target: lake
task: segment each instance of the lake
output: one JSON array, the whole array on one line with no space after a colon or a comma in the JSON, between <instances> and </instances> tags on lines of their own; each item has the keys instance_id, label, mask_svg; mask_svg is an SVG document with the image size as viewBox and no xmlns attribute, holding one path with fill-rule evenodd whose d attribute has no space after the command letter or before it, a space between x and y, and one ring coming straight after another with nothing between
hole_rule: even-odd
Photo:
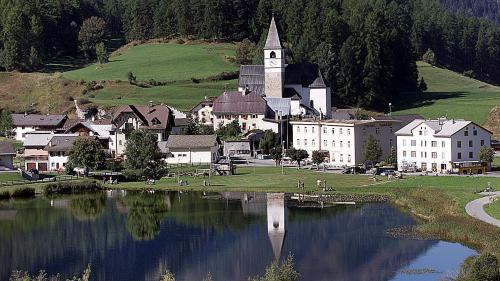
<instances>
[{"instance_id":1,"label":"lake","mask_svg":"<svg viewBox=\"0 0 500 281\"><path fill-rule=\"evenodd\" d=\"M94 195L75 195L50 198L40 197L24 201L0 201L0 280L8 280L12 270L24 270L34 273L42 268L50 274L60 273L65 278L81 274L89 263L92 270L92 280L124 281L157 280L166 269L172 271L179 281L200 281L210 272L216 281L246 281L249 276L262 275L266 267L276 259L285 259L290 253L294 256L296 270L301 274L301 280L437 280L455 274L463 260L477 252L459 244L440 241L397 239L388 235L387 230L400 226L415 225L413 219L390 205L377 203L323 208L305 208L287 201L283 194L237 193L212 193L176 192L148 194L116 191Z\"/></svg>"}]
</instances>

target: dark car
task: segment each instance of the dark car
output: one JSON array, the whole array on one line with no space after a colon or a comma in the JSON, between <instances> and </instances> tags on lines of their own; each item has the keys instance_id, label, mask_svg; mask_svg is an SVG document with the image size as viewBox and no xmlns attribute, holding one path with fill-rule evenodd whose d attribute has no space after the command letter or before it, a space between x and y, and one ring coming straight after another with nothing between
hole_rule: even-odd
<instances>
[{"instance_id":1,"label":"dark car","mask_svg":"<svg viewBox=\"0 0 500 281\"><path fill-rule=\"evenodd\" d=\"M364 174L366 173L366 169L362 168L364 167L352 166L354 167L346 167L342 172L342 174Z\"/></svg>"}]
</instances>

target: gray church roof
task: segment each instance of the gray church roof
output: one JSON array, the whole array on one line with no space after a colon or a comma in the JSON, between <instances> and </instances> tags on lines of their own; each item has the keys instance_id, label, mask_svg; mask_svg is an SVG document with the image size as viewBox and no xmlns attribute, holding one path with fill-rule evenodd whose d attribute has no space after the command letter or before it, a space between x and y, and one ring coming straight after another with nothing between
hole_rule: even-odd
<instances>
[{"instance_id":1,"label":"gray church roof","mask_svg":"<svg viewBox=\"0 0 500 281\"><path fill-rule=\"evenodd\" d=\"M282 48L280 42L279 35L277 29L275 20L273 15L271 22L266 42L264 49L280 49Z\"/></svg>"}]
</instances>

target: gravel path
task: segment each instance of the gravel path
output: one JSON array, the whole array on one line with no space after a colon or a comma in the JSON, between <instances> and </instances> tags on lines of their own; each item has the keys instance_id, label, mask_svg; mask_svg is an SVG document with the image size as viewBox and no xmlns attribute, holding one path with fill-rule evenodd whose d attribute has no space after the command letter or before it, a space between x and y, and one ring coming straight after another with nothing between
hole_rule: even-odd
<instances>
[{"instance_id":1,"label":"gravel path","mask_svg":"<svg viewBox=\"0 0 500 281\"><path fill-rule=\"evenodd\" d=\"M500 192L493 192L489 193L482 193L480 194L486 196L468 203L465 208L467 213L471 216L478 219L490 224L500 227L500 220L494 218L487 214L484 210L484 206L490 203L492 198L500 196Z\"/></svg>"}]
</instances>

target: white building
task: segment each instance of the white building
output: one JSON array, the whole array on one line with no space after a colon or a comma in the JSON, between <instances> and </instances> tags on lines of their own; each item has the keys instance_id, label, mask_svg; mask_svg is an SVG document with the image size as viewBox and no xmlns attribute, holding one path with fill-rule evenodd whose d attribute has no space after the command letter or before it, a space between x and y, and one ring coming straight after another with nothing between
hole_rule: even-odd
<instances>
[{"instance_id":1,"label":"white building","mask_svg":"<svg viewBox=\"0 0 500 281\"><path fill-rule=\"evenodd\" d=\"M471 121L439 119L440 120L426 120L420 119L412 122L397 132L398 162L398 169L402 171L409 171L418 170L434 172L483 173L488 169L479 160L479 152L482 146L490 147L492 133Z\"/></svg>"},{"instance_id":2,"label":"white building","mask_svg":"<svg viewBox=\"0 0 500 281\"><path fill-rule=\"evenodd\" d=\"M402 127L401 121L397 120L321 120L308 119L299 121L291 121L293 133L293 147L297 149L302 149L307 151L311 158L314 151L320 151L328 155L327 163L339 167L356 165L365 163L364 150L368 139L371 135L377 140L383 152L383 154L380 160L383 160L390 154L391 148L396 146L396 141L395 132Z\"/></svg>"},{"instance_id":3,"label":"white building","mask_svg":"<svg viewBox=\"0 0 500 281\"><path fill-rule=\"evenodd\" d=\"M28 171L35 169L39 171L44 172L49 171L50 164L49 161L49 152L45 149L47 145L54 136L57 136L53 133L47 132L34 132L26 134L23 144L24 150L24 154L25 170ZM78 134L57 134L58 137L76 137ZM54 170L56 167L54 163Z\"/></svg>"},{"instance_id":4,"label":"white building","mask_svg":"<svg viewBox=\"0 0 500 281\"><path fill-rule=\"evenodd\" d=\"M57 129L63 126L68 116L62 115L50 115L28 114L11 114L13 127L13 132L15 135L15 139L19 141L24 141L27 133L38 131L48 131L53 132Z\"/></svg>"},{"instance_id":5,"label":"white building","mask_svg":"<svg viewBox=\"0 0 500 281\"><path fill-rule=\"evenodd\" d=\"M58 135L54 135L45 147L44 150L48 152L48 161L49 165L48 170L51 171L56 171L61 172L65 170L65 167L69 159L69 153L74 143L80 136L72 136L64 135L62 136Z\"/></svg>"},{"instance_id":6,"label":"white building","mask_svg":"<svg viewBox=\"0 0 500 281\"><path fill-rule=\"evenodd\" d=\"M114 131L111 132L111 137L114 147L110 150L115 156L119 156L123 155L125 151L127 135L134 130L143 129L157 135L158 141L165 141L168 137L173 121L173 117L169 108L164 105L154 105L150 104L145 106L139 105L131 105L118 107L114 112L112 121Z\"/></svg>"},{"instance_id":7,"label":"white building","mask_svg":"<svg viewBox=\"0 0 500 281\"><path fill-rule=\"evenodd\" d=\"M213 126L214 122L214 117L212 113L213 111L213 104L215 100L218 97L205 97L205 99L197 105L190 110L191 116L193 119L197 119L200 124L209 125L209 126Z\"/></svg>"},{"instance_id":8,"label":"white building","mask_svg":"<svg viewBox=\"0 0 500 281\"><path fill-rule=\"evenodd\" d=\"M171 135L166 142L160 142L159 145L161 150L166 156L166 162L170 164L208 164L215 163L219 157L219 142L216 135Z\"/></svg>"}]
</instances>

